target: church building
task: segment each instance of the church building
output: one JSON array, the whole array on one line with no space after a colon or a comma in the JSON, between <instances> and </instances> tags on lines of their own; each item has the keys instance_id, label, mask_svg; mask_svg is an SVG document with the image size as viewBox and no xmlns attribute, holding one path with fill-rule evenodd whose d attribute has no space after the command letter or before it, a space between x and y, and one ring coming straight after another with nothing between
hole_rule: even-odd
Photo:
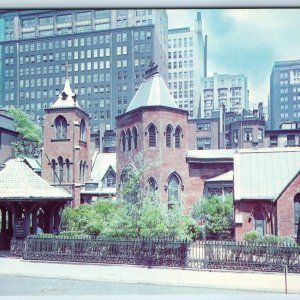
<instances>
[{"instance_id":1,"label":"church building","mask_svg":"<svg viewBox=\"0 0 300 300\"><path fill-rule=\"evenodd\" d=\"M74 199L72 205L76 207L82 202L80 192L85 182L90 180L91 174L90 137L89 115L85 111L81 109L71 88L69 78L66 78L65 86L62 92L51 108L45 109L44 124L44 143L42 153L42 177L54 186L59 185L72 193Z\"/></svg>"}]
</instances>

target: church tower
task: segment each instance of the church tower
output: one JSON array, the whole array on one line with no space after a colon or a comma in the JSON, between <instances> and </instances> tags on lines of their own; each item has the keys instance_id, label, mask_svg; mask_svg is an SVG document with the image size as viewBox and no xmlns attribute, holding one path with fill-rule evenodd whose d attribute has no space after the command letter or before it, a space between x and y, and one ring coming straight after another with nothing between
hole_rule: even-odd
<instances>
[{"instance_id":1,"label":"church tower","mask_svg":"<svg viewBox=\"0 0 300 300\"><path fill-rule=\"evenodd\" d=\"M90 142L89 116L85 111L81 109L71 88L69 79L67 76L64 88L58 98L54 103L51 108L45 109L44 126L44 142L42 156L42 177L53 185L62 187L71 192L74 198L72 205L76 207L82 202L80 198L80 191L86 181L90 181L91 173Z\"/></svg>"},{"instance_id":2,"label":"church tower","mask_svg":"<svg viewBox=\"0 0 300 300\"><path fill-rule=\"evenodd\" d=\"M146 193L155 193L156 198L163 202L170 208L179 203L185 210L187 206L186 200L187 196L184 185L185 186L188 176L188 165L186 159L186 155L188 148L188 121L187 123L188 112L178 107L163 80L157 70L157 66L152 63L146 74L145 78L130 104L125 114L121 115L116 118L117 130L117 188L122 186L122 181L126 176L127 168L140 168L138 159L142 159L147 168L143 176L143 187Z\"/></svg>"}]
</instances>

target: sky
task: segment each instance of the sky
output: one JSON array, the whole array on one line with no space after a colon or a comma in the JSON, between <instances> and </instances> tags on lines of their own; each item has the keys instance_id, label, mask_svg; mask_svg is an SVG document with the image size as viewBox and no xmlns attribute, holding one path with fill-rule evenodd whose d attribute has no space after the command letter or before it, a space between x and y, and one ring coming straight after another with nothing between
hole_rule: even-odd
<instances>
[{"instance_id":1,"label":"sky","mask_svg":"<svg viewBox=\"0 0 300 300\"><path fill-rule=\"evenodd\" d=\"M263 101L267 106L268 100L271 71L275 61L300 59L300 8L296 9L197 9L168 9L169 28L187 27L194 28L194 22L197 11L201 11L203 35L208 35L208 76L212 76L214 73L223 74L244 74L248 79L249 99L249 103L257 103Z\"/></svg>"}]
</instances>

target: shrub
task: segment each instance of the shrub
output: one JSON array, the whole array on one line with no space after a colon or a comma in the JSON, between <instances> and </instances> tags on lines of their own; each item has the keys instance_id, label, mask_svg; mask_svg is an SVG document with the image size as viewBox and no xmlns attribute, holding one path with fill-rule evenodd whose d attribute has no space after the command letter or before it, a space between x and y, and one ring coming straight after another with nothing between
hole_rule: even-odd
<instances>
[{"instance_id":1,"label":"shrub","mask_svg":"<svg viewBox=\"0 0 300 300\"><path fill-rule=\"evenodd\" d=\"M283 245L296 246L297 245L293 237L287 236L266 235L259 234L258 232L254 231L250 231L245 234L244 240L248 242L254 242L258 244L264 244L279 245Z\"/></svg>"}]
</instances>

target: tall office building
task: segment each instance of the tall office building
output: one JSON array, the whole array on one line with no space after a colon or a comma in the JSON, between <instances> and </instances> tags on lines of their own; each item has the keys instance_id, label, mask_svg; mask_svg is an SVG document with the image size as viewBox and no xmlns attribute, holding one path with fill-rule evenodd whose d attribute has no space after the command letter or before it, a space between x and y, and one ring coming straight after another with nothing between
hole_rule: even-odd
<instances>
[{"instance_id":1,"label":"tall office building","mask_svg":"<svg viewBox=\"0 0 300 300\"><path fill-rule=\"evenodd\" d=\"M208 77L202 78L201 99L201 117L207 118L211 118L213 110L219 110L221 105L224 104L226 112L227 111L239 113L244 109L248 109L249 105L249 93L248 89L247 78L244 74L238 75L232 75L228 74L220 75L215 72L213 77Z\"/></svg>"},{"instance_id":2,"label":"tall office building","mask_svg":"<svg viewBox=\"0 0 300 300\"><path fill-rule=\"evenodd\" d=\"M270 79L270 87L269 110L269 120L271 129L279 129L281 123L288 121L300 121L300 60L293 60L289 61L285 61L275 62L272 71Z\"/></svg>"},{"instance_id":3,"label":"tall office building","mask_svg":"<svg viewBox=\"0 0 300 300\"><path fill-rule=\"evenodd\" d=\"M195 28L192 32L189 28L184 28L170 29L168 39L168 64L169 88L178 106L189 111L189 118L197 118L199 110L200 100L200 94L201 78L206 76L206 61L207 37L204 42L202 31L202 26L201 13L198 11L195 23Z\"/></svg>"},{"instance_id":4,"label":"tall office building","mask_svg":"<svg viewBox=\"0 0 300 300\"><path fill-rule=\"evenodd\" d=\"M38 122L44 114L44 109L50 107L52 103L57 97L63 86L67 69L72 84L75 88L80 106L89 113L92 132L97 132L99 128L114 129L116 116L125 112L136 91L142 82L145 71L148 67L151 60L158 64L160 73L167 83L167 50L168 18L165 10L141 9L123 10L38 10L0 11L0 55L1 67L0 106L9 107L13 105L31 114Z\"/></svg>"}]
</instances>

